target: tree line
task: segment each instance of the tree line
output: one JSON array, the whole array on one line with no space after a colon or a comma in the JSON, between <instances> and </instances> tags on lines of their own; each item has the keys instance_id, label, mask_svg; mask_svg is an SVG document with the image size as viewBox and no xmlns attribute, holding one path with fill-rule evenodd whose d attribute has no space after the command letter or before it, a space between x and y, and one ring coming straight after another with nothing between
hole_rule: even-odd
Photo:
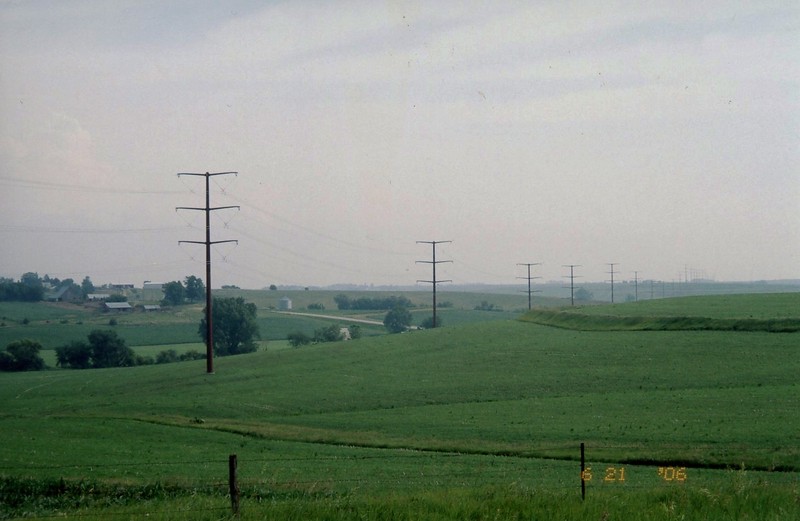
<instances>
[{"instance_id":1,"label":"tree line","mask_svg":"<svg viewBox=\"0 0 800 521\"><path fill-rule=\"evenodd\" d=\"M202 359L206 357L205 353L191 351L179 355L175 350L161 351L155 358L137 354L114 330L92 330L86 340L72 341L56 348L57 366L66 369L84 369L118 367L126 367ZM212 307L212 321L214 325L214 356L224 356L240 354L256 351L259 347L255 340L261 337L257 321L255 304L245 302L242 297L236 298L215 298ZM34 371L47 369L46 365L39 355L42 347L38 341L26 339L10 342L4 351L0 351L0 371ZM207 333L205 317L199 323L198 334L207 344Z\"/></svg>"},{"instance_id":2,"label":"tree line","mask_svg":"<svg viewBox=\"0 0 800 521\"><path fill-rule=\"evenodd\" d=\"M407 297L401 296L375 297L360 297L352 299L344 294L340 294L333 297L339 310L391 310L397 308L407 308L414 307L412 303Z\"/></svg>"},{"instance_id":3,"label":"tree line","mask_svg":"<svg viewBox=\"0 0 800 521\"><path fill-rule=\"evenodd\" d=\"M0 277L0 301L38 302L45 299L48 291L56 292L66 287L74 288L76 294L80 294L83 300L96 291L96 287L89 276L85 277L79 286L71 277L63 280L47 275L41 277L35 272L27 272L16 281L10 278ZM163 285L164 297L161 301L161 304L174 306L202 301L206 295L206 289L202 279L193 275L189 275L182 281L171 281ZM127 300L123 295L111 295L108 300L112 301Z\"/></svg>"},{"instance_id":4,"label":"tree line","mask_svg":"<svg viewBox=\"0 0 800 521\"><path fill-rule=\"evenodd\" d=\"M62 280L48 275L41 277L35 272L27 272L21 276L18 281L8 278L0 277L0 301L11 301L34 302L44 300L47 289L59 290L65 287L73 287L80 292L83 298L94 291L94 286L87 275L79 286L74 280L70 278Z\"/></svg>"}]
</instances>

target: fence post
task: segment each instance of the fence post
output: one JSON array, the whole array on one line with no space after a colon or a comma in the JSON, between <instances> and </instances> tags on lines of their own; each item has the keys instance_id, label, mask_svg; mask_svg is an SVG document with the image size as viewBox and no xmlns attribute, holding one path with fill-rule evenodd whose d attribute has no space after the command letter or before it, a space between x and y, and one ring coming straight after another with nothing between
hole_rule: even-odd
<instances>
[{"instance_id":1,"label":"fence post","mask_svg":"<svg viewBox=\"0 0 800 521\"><path fill-rule=\"evenodd\" d=\"M229 456L229 486L231 501L231 506L233 515L239 517L239 489L237 479L237 456L233 454Z\"/></svg>"},{"instance_id":2,"label":"fence post","mask_svg":"<svg viewBox=\"0 0 800 521\"><path fill-rule=\"evenodd\" d=\"M585 500L585 447L584 442L581 442L580 447L580 461L581 475L580 473L581 481L581 494L582 500Z\"/></svg>"}]
</instances>

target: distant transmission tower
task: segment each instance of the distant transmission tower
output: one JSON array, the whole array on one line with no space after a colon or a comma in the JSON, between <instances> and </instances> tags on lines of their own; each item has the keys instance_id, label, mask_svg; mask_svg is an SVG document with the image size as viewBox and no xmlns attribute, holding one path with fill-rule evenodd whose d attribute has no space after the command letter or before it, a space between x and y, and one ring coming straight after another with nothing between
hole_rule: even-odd
<instances>
[{"instance_id":1,"label":"distant transmission tower","mask_svg":"<svg viewBox=\"0 0 800 521\"><path fill-rule=\"evenodd\" d=\"M542 278L540 277L531 277L531 266L541 265L541 263L517 263L518 266L527 266L527 277L516 277L519 279L527 279L528 308L530 311L532 308L532 292L541 292L541 290L531 290L531 282L533 279Z\"/></svg>"},{"instance_id":2,"label":"distant transmission tower","mask_svg":"<svg viewBox=\"0 0 800 521\"><path fill-rule=\"evenodd\" d=\"M453 282L450 280L437 280L436 275L436 265L442 263L452 263L452 260L438 261L436 259L436 244L450 243L453 241L415 241L418 243L431 244L432 248L432 260L428 261L415 261L418 263L432 264L432 280L419 280L416 282L432 283L433 295L433 323L432 327L437 327L437 305L436 298L437 284L445 282Z\"/></svg>"},{"instance_id":3,"label":"distant transmission tower","mask_svg":"<svg viewBox=\"0 0 800 521\"><path fill-rule=\"evenodd\" d=\"M619 272L614 271L614 266L618 265L618 263L607 263L607 264L610 268L609 275L610 273L611 295L611 302L613 305L614 301L614 274Z\"/></svg>"},{"instance_id":4,"label":"distant transmission tower","mask_svg":"<svg viewBox=\"0 0 800 521\"><path fill-rule=\"evenodd\" d=\"M634 278L635 286L635 302L638 302L638 271L634 271L635 279Z\"/></svg>"},{"instance_id":5,"label":"distant transmission tower","mask_svg":"<svg viewBox=\"0 0 800 521\"><path fill-rule=\"evenodd\" d=\"M569 277L570 281L571 299L571 306L575 307L574 306L574 280L576 277L574 274L574 268L582 266L580 265L561 265L564 267L570 267L570 273Z\"/></svg>"},{"instance_id":6,"label":"distant transmission tower","mask_svg":"<svg viewBox=\"0 0 800 521\"><path fill-rule=\"evenodd\" d=\"M204 244L206 248L206 312L207 354L206 358L207 362L207 373L210 374L214 373L213 364L213 337L212 314L211 279L211 244L228 243L233 242L238 244L238 241L234 240L211 241L210 215L212 211L233 208L239 209L239 206L210 207L210 178L214 176L227 175L238 175L238 172L227 172L207 173L177 173L178 177L185 176L194 176L205 177L205 186L206 192L205 207L176 207L176 210L191 210L204 211L206 219L206 237L205 241L179 241L179 244L183 243Z\"/></svg>"}]
</instances>

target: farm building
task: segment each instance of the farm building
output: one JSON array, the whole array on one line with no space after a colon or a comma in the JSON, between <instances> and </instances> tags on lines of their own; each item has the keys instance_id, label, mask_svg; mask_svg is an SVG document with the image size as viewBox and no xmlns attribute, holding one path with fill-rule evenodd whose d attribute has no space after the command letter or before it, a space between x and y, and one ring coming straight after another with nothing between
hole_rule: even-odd
<instances>
[{"instance_id":1,"label":"farm building","mask_svg":"<svg viewBox=\"0 0 800 521\"><path fill-rule=\"evenodd\" d=\"M90 301L102 301L108 299L110 296L110 294L102 293L91 293L87 295L87 299Z\"/></svg>"},{"instance_id":2,"label":"farm building","mask_svg":"<svg viewBox=\"0 0 800 521\"><path fill-rule=\"evenodd\" d=\"M160 305L144 305L143 308L145 312L154 311L158 311L162 308L161 307Z\"/></svg>"},{"instance_id":3,"label":"farm building","mask_svg":"<svg viewBox=\"0 0 800 521\"><path fill-rule=\"evenodd\" d=\"M127 302L105 302L105 309L108 311L121 312L132 311L132 306Z\"/></svg>"},{"instance_id":4,"label":"farm building","mask_svg":"<svg viewBox=\"0 0 800 521\"><path fill-rule=\"evenodd\" d=\"M285 296L279 300L279 309L285 311L291 310L292 308L292 300L288 297Z\"/></svg>"},{"instance_id":5,"label":"farm building","mask_svg":"<svg viewBox=\"0 0 800 521\"><path fill-rule=\"evenodd\" d=\"M83 299L83 294L81 288L76 285L65 285L46 296L46 300L53 302L81 302Z\"/></svg>"},{"instance_id":6,"label":"farm building","mask_svg":"<svg viewBox=\"0 0 800 521\"><path fill-rule=\"evenodd\" d=\"M142 300L149 301L160 301L164 298L163 283L153 283L149 281L144 281L142 289Z\"/></svg>"}]
</instances>

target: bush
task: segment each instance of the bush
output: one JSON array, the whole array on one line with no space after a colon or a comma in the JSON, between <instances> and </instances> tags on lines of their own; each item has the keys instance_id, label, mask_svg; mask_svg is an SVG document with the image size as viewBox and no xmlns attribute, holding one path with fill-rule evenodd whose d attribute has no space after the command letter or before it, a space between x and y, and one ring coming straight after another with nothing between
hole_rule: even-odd
<instances>
[{"instance_id":1,"label":"bush","mask_svg":"<svg viewBox=\"0 0 800 521\"><path fill-rule=\"evenodd\" d=\"M309 310L324 310L325 306L321 303L312 303L307 306L308 311Z\"/></svg>"},{"instance_id":2,"label":"bush","mask_svg":"<svg viewBox=\"0 0 800 521\"><path fill-rule=\"evenodd\" d=\"M115 367L125 367L153 363L152 359L137 356L131 348L125 345L125 341L113 331L94 330L88 336L88 343L80 341L74 341L69 344L56 348L57 363L60 367L77 369Z\"/></svg>"},{"instance_id":3,"label":"bush","mask_svg":"<svg viewBox=\"0 0 800 521\"><path fill-rule=\"evenodd\" d=\"M362 337L362 331L361 326L356 324L351 324L348 328L350 334L350 338L354 340Z\"/></svg>"},{"instance_id":4,"label":"bush","mask_svg":"<svg viewBox=\"0 0 800 521\"><path fill-rule=\"evenodd\" d=\"M39 355L42 346L40 343L32 340L24 339L12 342L7 346L5 351L0 354L0 370L7 371L38 371L46 368L44 362Z\"/></svg>"},{"instance_id":5,"label":"bush","mask_svg":"<svg viewBox=\"0 0 800 521\"><path fill-rule=\"evenodd\" d=\"M385 328L391 333L398 333L406 331L412 322L412 316L410 312L406 307L398 306L388 312L383 321Z\"/></svg>"},{"instance_id":6,"label":"bush","mask_svg":"<svg viewBox=\"0 0 800 521\"><path fill-rule=\"evenodd\" d=\"M178 353L174 349L170 349L159 352L156 357L155 363L158 364L171 363L178 362L180 359Z\"/></svg>"},{"instance_id":7,"label":"bush","mask_svg":"<svg viewBox=\"0 0 800 521\"><path fill-rule=\"evenodd\" d=\"M313 340L315 342L321 343L328 342L334 342L342 340L342 335L340 326L337 324L332 324L326 327L315 330Z\"/></svg>"},{"instance_id":8,"label":"bush","mask_svg":"<svg viewBox=\"0 0 800 521\"><path fill-rule=\"evenodd\" d=\"M434 320L433 315L423 321L419 326L423 329L430 329L436 327L441 327L443 323L441 316L437 316L435 324L434 326Z\"/></svg>"},{"instance_id":9,"label":"bush","mask_svg":"<svg viewBox=\"0 0 800 521\"><path fill-rule=\"evenodd\" d=\"M312 343L312 338L304 333L300 332L294 332L289 334L287 338L289 342L292 347L298 347Z\"/></svg>"},{"instance_id":10,"label":"bush","mask_svg":"<svg viewBox=\"0 0 800 521\"><path fill-rule=\"evenodd\" d=\"M57 347L56 349L57 365L62 368L85 369L91 367L91 348L86 342L80 341L73 341L66 345Z\"/></svg>"}]
</instances>

